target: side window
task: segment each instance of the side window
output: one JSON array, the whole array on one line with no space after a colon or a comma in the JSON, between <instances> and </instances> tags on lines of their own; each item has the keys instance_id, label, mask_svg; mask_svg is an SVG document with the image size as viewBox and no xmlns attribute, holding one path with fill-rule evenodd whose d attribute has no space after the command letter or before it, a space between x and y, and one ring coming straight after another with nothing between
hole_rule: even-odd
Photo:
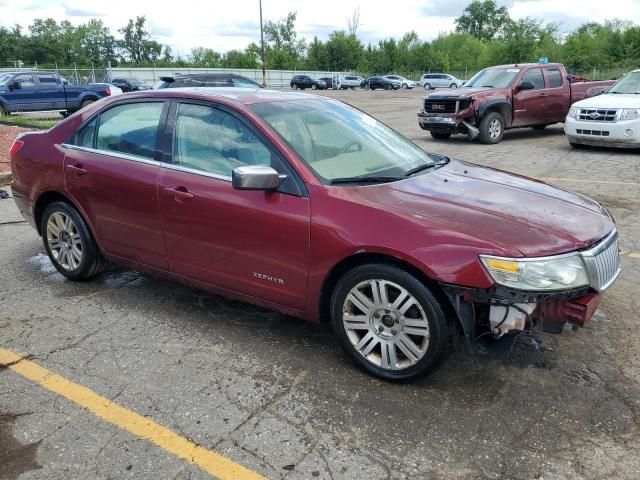
<instances>
[{"instance_id":1,"label":"side window","mask_svg":"<svg viewBox=\"0 0 640 480\"><path fill-rule=\"evenodd\" d=\"M46 74L39 74L37 75L40 85L40 87L45 88L56 88L58 87L58 83L56 78L54 75Z\"/></svg>"},{"instance_id":2,"label":"side window","mask_svg":"<svg viewBox=\"0 0 640 480\"><path fill-rule=\"evenodd\" d=\"M559 69L555 68L550 68L546 70L549 82L549 88L557 88L562 86L563 82L562 76Z\"/></svg>"},{"instance_id":3,"label":"side window","mask_svg":"<svg viewBox=\"0 0 640 480\"><path fill-rule=\"evenodd\" d=\"M239 87L256 88L256 85L252 82L248 80L235 78L232 81L234 86Z\"/></svg>"},{"instance_id":4,"label":"side window","mask_svg":"<svg viewBox=\"0 0 640 480\"><path fill-rule=\"evenodd\" d=\"M100 115L96 146L96 149L116 152L153 159L155 154L156 137L164 104L163 102L149 102L147 103L135 103L119 105L104 112Z\"/></svg>"},{"instance_id":5,"label":"side window","mask_svg":"<svg viewBox=\"0 0 640 480\"><path fill-rule=\"evenodd\" d=\"M532 68L526 72L522 78L522 82L526 81L530 82L534 85L534 89L542 89L545 87L544 83L544 79L541 68Z\"/></svg>"},{"instance_id":6,"label":"side window","mask_svg":"<svg viewBox=\"0 0 640 480\"><path fill-rule=\"evenodd\" d=\"M173 164L204 172L231 177L233 168L244 165L272 165L272 156L270 151L245 124L232 115L224 111L207 106L190 104L179 104L173 147Z\"/></svg>"},{"instance_id":7,"label":"side window","mask_svg":"<svg viewBox=\"0 0 640 480\"><path fill-rule=\"evenodd\" d=\"M16 76L13 81L14 83L18 83L20 85L20 89L26 89L35 88L35 83L32 75L30 74L22 74Z\"/></svg>"},{"instance_id":8,"label":"side window","mask_svg":"<svg viewBox=\"0 0 640 480\"><path fill-rule=\"evenodd\" d=\"M76 146L84 147L89 148L94 148L94 139L98 118L96 117L76 132L72 138L71 143Z\"/></svg>"}]
</instances>

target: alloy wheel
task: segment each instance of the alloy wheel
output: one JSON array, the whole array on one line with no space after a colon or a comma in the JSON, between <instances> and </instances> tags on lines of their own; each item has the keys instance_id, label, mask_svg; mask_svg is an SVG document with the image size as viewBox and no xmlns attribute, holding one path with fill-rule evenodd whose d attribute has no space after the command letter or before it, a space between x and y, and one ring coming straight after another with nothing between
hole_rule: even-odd
<instances>
[{"instance_id":1,"label":"alloy wheel","mask_svg":"<svg viewBox=\"0 0 640 480\"><path fill-rule=\"evenodd\" d=\"M499 137L502 131L502 126L500 121L496 118L489 123L489 135L491 139L495 139Z\"/></svg>"},{"instance_id":2,"label":"alloy wheel","mask_svg":"<svg viewBox=\"0 0 640 480\"><path fill-rule=\"evenodd\" d=\"M419 301L406 289L396 283L381 279L374 279L361 282L351 289L345 299L342 311L342 321L348 339L357 353L372 364L386 370L403 370L417 364L425 355L429 347L430 333L429 321L425 312Z\"/></svg>"},{"instance_id":3,"label":"alloy wheel","mask_svg":"<svg viewBox=\"0 0 640 480\"><path fill-rule=\"evenodd\" d=\"M47 221L46 230L46 240L51 254L56 262L66 271L73 271L77 269L82 262L83 256L83 246L80 232L70 216L63 212L57 211L52 214Z\"/></svg>"}]
</instances>

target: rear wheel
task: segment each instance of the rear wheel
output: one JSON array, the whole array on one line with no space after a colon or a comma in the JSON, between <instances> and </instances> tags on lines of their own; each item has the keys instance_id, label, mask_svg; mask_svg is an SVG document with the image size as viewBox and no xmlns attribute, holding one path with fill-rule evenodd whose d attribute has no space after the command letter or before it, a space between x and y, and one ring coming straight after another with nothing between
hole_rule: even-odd
<instances>
[{"instance_id":1,"label":"rear wheel","mask_svg":"<svg viewBox=\"0 0 640 480\"><path fill-rule=\"evenodd\" d=\"M356 364L369 373L383 379L393 381L412 380L427 373L435 367L448 350L450 330L442 305L426 286L411 274L395 266L383 264L371 264L357 267L340 279L332 297L331 312L333 328L343 349Z\"/></svg>"},{"instance_id":2,"label":"rear wheel","mask_svg":"<svg viewBox=\"0 0 640 480\"><path fill-rule=\"evenodd\" d=\"M438 131L430 131L431 136L435 139L437 139L442 140L450 138L451 134L450 132Z\"/></svg>"},{"instance_id":3,"label":"rear wheel","mask_svg":"<svg viewBox=\"0 0 640 480\"><path fill-rule=\"evenodd\" d=\"M425 83L424 85L424 89L427 90L431 90L432 88L430 84L429 83Z\"/></svg>"},{"instance_id":4,"label":"rear wheel","mask_svg":"<svg viewBox=\"0 0 640 480\"><path fill-rule=\"evenodd\" d=\"M80 108L82 109L93 103L96 100L92 99L87 99L83 101L82 102Z\"/></svg>"},{"instance_id":5,"label":"rear wheel","mask_svg":"<svg viewBox=\"0 0 640 480\"><path fill-rule=\"evenodd\" d=\"M450 86L450 89L455 89L457 88L457 84L456 83L452 83Z\"/></svg>"},{"instance_id":6,"label":"rear wheel","mask_svg":"<svg viewBox=\"0 0 640 480\"><path fill-rule=\"evenodd\" d=\"M84 280L89 279L102 271L106 264L86 223L74 207L64 202L54 202L47 206L42 216L41 229L44 247L55 268L63 275L73 280Z\"/></svg>"},{"instance_id":7,"label":"rear wheel","mask_svg":"<svg viewBox=\"0 0 640 480\"><path fill-rule=\"evenodd\" d=\"M385 85L385 90L389 90L392 89L392 86L388 84Z\"/></svg>"},{"instance_id":8,"label":"rear wheel","mask_svg":"<svg viewBox=\"0 0 640 480\"><path fill-rule=\"evenodd\" d=\"M405 83L402 84L402 89L407 89L408 87L409 86Z\"/></svg>"},{"instance_id":9,"label":"rear wheel","mask_svg":"<svg viewBox=\"0 0 640 480\"><path fill-rule=\"evenodd\" d=\"M489 112L481 121L479 127L480 132L479 137L481 142L487 144L496 144L500 142L503 137L504 131L504 120L501 114L497 112Z\"/></svg>"},{"instance_id":10,"label":"rear wheel","mask_svg":"<svg viewBox=\"0 0 640 480\"><path fill-rule=\"evenodd\" d=\"M319 87L315 84L314 84L311 86L312 90L315 90Z\"/></svg>"}]
</instances>

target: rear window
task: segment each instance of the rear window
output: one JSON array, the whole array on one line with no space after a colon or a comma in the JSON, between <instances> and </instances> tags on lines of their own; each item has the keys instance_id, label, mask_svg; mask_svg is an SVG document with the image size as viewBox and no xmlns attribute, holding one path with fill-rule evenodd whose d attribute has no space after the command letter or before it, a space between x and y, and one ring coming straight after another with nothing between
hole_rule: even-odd
<instances>
[{"instance_id":1,"label":"rear window","mask_svg":"<svg viewBox=\"0 0 640 480\"><path fill-rule=\"evenodd\" d=\"M156 136L164 104L163 102L148 102L144 103L134 103L119 105L101 113L96 141L96 149L122 153L135 156L153 159L155 155Z\"/></svg>"},{"instance_id":2,"label":"rear window","mask_svg":"<svg viewBox=\"0 0 640 480\"><path fill-rule=\"evenodd\" d=\"M549 86L550 88L554 88L561 87L563 83L562 76L559 69L555 68L551 69L547 69L547 73L549 81Z\"/></svg>"}]
</instances>

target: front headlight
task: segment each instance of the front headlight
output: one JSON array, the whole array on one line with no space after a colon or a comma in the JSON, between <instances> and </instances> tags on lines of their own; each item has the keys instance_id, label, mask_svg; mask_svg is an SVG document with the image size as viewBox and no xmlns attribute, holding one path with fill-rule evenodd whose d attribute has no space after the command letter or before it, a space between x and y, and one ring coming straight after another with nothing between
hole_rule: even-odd
<instances>
[{"instance_id":1,"label":"front headlight","mask_svg":"<svg viewBox=\"0 0 640 480\"><path fill-rule=\"evenodd\" d=\"M575 107L570 107L570 108L567 115L568 118L575 118L577 114L577 108Z\"/></svg>"},{"instance_id":2,"label":"front headlight","mask_svg":"<svg viewBox=\"0 0 640 480\"><path fill-rule=\"evenodd\" d=\"M546 291L568 289L589 285L589 278L583 260L579 254L558 257L511 259L481 255L480 259L491 276L496 283L509 287L522 290Z\"/></svg>"},{"instance_id":3,"label":"front headlight","mask_svg":"<svg viewBox=\"0 0 640 480\"><path fill-rule=\"evenodd\" d=\"M623 109L621 113L620 120L634 120L640 118L640 109Z\"/></svg>"}]
</instances>

